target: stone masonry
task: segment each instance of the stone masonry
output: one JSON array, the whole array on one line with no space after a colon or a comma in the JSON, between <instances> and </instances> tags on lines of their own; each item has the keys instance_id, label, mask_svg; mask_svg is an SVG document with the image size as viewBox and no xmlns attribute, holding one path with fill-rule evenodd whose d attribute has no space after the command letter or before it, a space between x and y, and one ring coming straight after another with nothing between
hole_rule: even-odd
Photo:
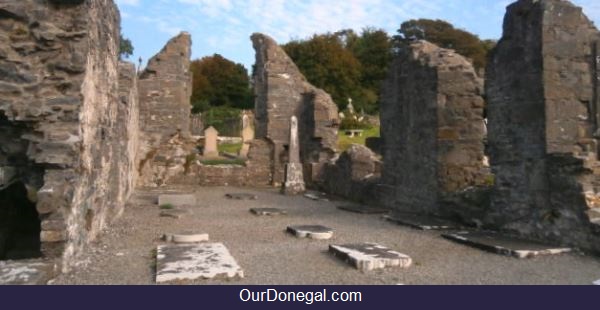
<instances>
[{"instance_id":1,"label":"stone masonry","mask_svg":"<svg viewBox=\"0 0 600 310\"><path fill-rule=\"evenodd\" d=\"M41 250L46 257L55 258L62 257L64 270L68 267L89 241L94 239L109 220L118 213L132 185L131 173L114 174L114 162L133 161L136 140L123 131L136 131L133 110L134 104L121 108L118 96L119 68L118 60L119 12L112 1L92 0L69 1L51 0L20 0L0 2L0 115L1 123L0 140L10 142L1 146L0 159L0 170L12 172L10 182L23 182L28 190L28 200L35 202L41 223ZM132 124L118 124L121 114L129 114L123 118Z\"/></svg>"},{"instance_id":2,"label":"stone masonry","mask_svg":"<svg viewBox=\"0 0 600 310\"><path fill-rule=\"evenodd\" d=\"M600 126L599 49L600 34L579 8L567 1L553 0L520 0L509 6L504 24L504 34L493 54L487 70L486 90L489 104L489 139L492 167L496 177L491 207L485 222L491 226L520 233L532 238L556 241L600 252L600 226L596 224L600 216L599 190L600 180L600 166L598 160L598 135Z\"/></svg>"},{"instance_id":3,"label":"stone masonry","mask_svg":"<svg viewBox=\"0 0 600 310\"><path fill-rule=\"evenodd\" d=\"M381 115L384 164L380 189L381 203L398 211L431 214L445 213L442 202L444 197L485 182L485 174L483 168L485 133L483 119L484 100L482 96L483 82L477 75L470 62L451 50L443 49L424 41L418 41L407 46L393 64L388 77L384 84L381 99Z\"/></svg>"},{"instance_id":4,"label":"stone masonry","mask_svg":"<svg viewBox=\"0 0 600 310\"><path fill-rule=\"evenodd\" d=\"M322 177L322 171L325 163L335 156L337 140L337 131L339 122L337 107L328 94L321 90L309 84L297 67L272 38L262 34L253 34L252 39L256 53L256 68L254 78L256 98L256 139L267 139L273 143L274 149L273 181L274 185L280 185L284 179L284 166L287 161L287 149L290 143L289 136L290 120L293 115L299 119L300 156L305 170L304 176L307 183L318 182Z\"/></svg>"}]
</instances>

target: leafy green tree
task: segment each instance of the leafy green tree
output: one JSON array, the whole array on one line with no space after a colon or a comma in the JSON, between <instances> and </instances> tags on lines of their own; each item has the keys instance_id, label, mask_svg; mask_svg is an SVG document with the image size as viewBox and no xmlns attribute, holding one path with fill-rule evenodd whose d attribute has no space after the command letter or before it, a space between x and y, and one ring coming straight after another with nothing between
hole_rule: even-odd
<instances>
[{"instance_id":1,"label":"leafy green tree","mask_svg":"<svg viewBox=\"0 0 600 310\"><path fill-rule=\"evenodd\" d=\"M397 35L394 38L396 48L402 48L403 45L413 40L426 40L443 48L453 49L458 53L466 57L471 59L474 65L478 69L485 68L487 61L487 54L492 47L493 41L483 41L476 35L464 30L458 29L448 22L441 20L420 19L416 20L412 20L402 23Z\"/></svg>"},{"instance_id":2,"label":"leafy green tree","mask_svg":"<svg viewBox=\"0 0 600 310\"><path fill-rule=\"evenodd\" d=\"M191 70L193 73L193 89L192 98L193 112L198 113L203 112L212 107L216 107L225 106L240 109L251 109L254 105L254 100L247 71L242 64L237 64L229 60L218 54L193 61L191 65Z\"/></svg>"},{"instance_id":3,"label":"leafy green tree","mask_svg":"<svg viewBox=\"0 0 600 310\"><path fill-rule=\"evenodd\" d=\"M134 48L130 39L126 38L121 34L120 35L119 55L120 59L127 58L128 58L133 55L134 49Z\"/></svg>"}]
</instances>

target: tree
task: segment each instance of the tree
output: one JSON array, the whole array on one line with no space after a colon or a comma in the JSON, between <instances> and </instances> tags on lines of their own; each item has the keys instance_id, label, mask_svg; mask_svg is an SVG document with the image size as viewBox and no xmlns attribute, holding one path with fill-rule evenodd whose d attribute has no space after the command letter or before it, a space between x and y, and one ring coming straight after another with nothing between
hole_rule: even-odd
<instances>
[{"instance_id":1,"label":"tree","mask_svg":"<svg viewBox=\"0 0 600 310\"><path fill-rule=\"evenodd\" d=\"M132 54L133 56L134 48L131 41L127 38L125 38L121 33L120 36L119 55L120 59L127 58L129 58Z\"/></svg>"},{"instance_id":2,"label":"tree","mask_svg":"<svg viewBox=\"0 0 600 310\"><path fill-rule=\"evenodd\" d=\"M193 61L191 65L191 70L193 73L193 84L192 103L194 106L193 112L198 113L203 112L212 107L218 107L223 106L241 109L251 109L254 105L252 92L247 70L242 64L237 64L225 58L218 54Z\"/></svg>"},{"instance_id":3,"label":"tree","mask_svg":"<svg viewBox=\"0 0 600 310\"><path fill-rule=\"evenodd\" d=\"M458 53L466 57L471 59L475 68L480 69L485 68L487 61L487 54L491 48L490 45L493 41L483 41L476 35L461 29L457 29L451 24L442 20L420 19L416 20L412 20L402 23L397 35L394 38L396 48L400 48L412 40L426 40L443 48L453 49Z\"/></svg>"}]
</instances>

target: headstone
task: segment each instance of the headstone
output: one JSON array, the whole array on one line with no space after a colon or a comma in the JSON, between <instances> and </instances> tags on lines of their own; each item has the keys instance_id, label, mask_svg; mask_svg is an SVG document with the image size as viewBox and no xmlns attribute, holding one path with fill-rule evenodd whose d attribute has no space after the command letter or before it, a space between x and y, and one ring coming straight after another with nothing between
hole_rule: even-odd
<instances>
[{"instance_id":1,"label":"headstone","mask_svg":"<svg viewBox=\"0 0 600 310\"><path fill-rule=\"evenodd\" d=\"M409 227L420 230L458 230L462 228L461 226L453 222L431 216L422 215L407 213L396 213L389 216L384 216L384 219L397 224Z\"/></svg>"},{"instance_id":2,"label":"headstone","mask_svg":"<svg viewBox=\"0 0 600 310\"><path fill-rule=\"evenodd\" d=\"M287 228L287 232L292 234L299 238L306 238L318 240L324 240L332 238L334 233L333 229L326 227L318 225L307 225L303 226L291 226Z\"/></svg>"},{"instance_id":3,"label":"headstone","mask_svg":"<svg viewBox=\"0 0 600 310\"><path fill-rule=\"evenodd\" d=\"M192 206L196 205L197 201L195 195L191 194L178 194L180 195L174 194L168 194L164 195L160 195L159 197L159 201L158 202L159 206L168 205L172 205L176 207L179 206Z\"/></svg>"},{"instance_id":4,"label":"headstone","mask_svg":"<svg viewBox=\"0 0 600 310\"><path fill-rule=\"evenodd\" d=\"M368 243L362 244L334 245L330 245L329 250L333 255L347 261L349 264L362 271L370 271L376 269L380 269L397 266L404 268L409 268L412 264L412 259L406 255L389 249L378 244Z\"/></svg>"},{"instance_id":5,"label":"headstone","mask_svg":"<svg viewBox=\"0 0 600 310\"><path fill-rule=\"evenodd\" d=\"M368 206L346 205L342 206L338 206L338 209L354 213L365 214L385 214L390 212L390 210L385 208L381 208Z\"/></svg>"},{"instance_id":6,"label":"headstone","mask_svg":"<svg viewBox=\"0 0 600 310\"><path fill-rule=\"evenodd\" d=\"M250 148L250 142L254 140L255 136L255 134L254 129L250 126L246 126L242 131L242 147L240 151L240 157L245 158L247 159ZM245 117L247 117L246 114Z\"/></svg>"},{"instance_id":7,"label":"headstone","mask_svg":"<svg viewBox=\"0 0 600 310\"><path fill-rule=\"evenodd\" d=\"M530 258L543 255L556 255L571 252L571 248L560 247L556 247L531 241L505 236L498 233L490 232L460 232L462 233L447 234L441 235L445 238L463 244L477 248L486 251L502 255L511 256L522 259L525 258Z\"/></svg>"},{"instance_id":8,"label":"headstone","mask_svg":"<svg viewBox=\"0 0 600 310\"><path fill-rule=\"evenodd\" d=\"M197 243L209 241L209 236L210 235L206 234L205 234L183 233L185 234L165 234L163 238L165 241L170 242L181 244L190 243Z\"/></svg>"},{"instance_id":9,"label":"headstone","mask_svg":"<svg viewBox=\"0 0 600 310\"><path fill-rule=\"evenodd\" d=\"M182 245L160 245L157 249L157 262L156 283L183 282L201 279L213 279L218 277L222 277L227 279L234 278L244 278L243 271L224 245L220 243L206 243L204 244Z\"/></svg>"},{"instance_id":10,"label":"headstone","mask_svg":"<svg viewBox=\"0 0 600 310\"><path fill-rule=\"evenodd\" d=\"M245 193L229 193L225 195L227 198L237 200L257 200L258 198L258 196L253 194Z\"/></svg>"},{"instance_id":11,"label":"headstone","mask_svg":"<svg viewBox=\"0 0 600 310\"><path fill-rule=\"evenodd\" d=\"M290 122L290 134L289 157L289 161L285 167L285 181L283 189L283 193L287 195L296 195L305 191L305 186L303 174L303 168L300 159L298 128L298 119L293 115Z\"/></svg>"},{"instance_id":12,"label":"headstone","mask_svg":"<svg viewBox=\"0 0 600 310\"><path fill-rule=\"evenodd\" d=\"M205 139L204 149L203 156L206 158L214 158L219 156L218 147L218 132L215 128L211 126L204 131Z\"/></svg>"},{"instance_id":13,"label":"headstone","mask_svg":"<svg viewBox=\"0 0 600 310\"><path fill-rule=\"evenodd\" d=\"M274 208L252 208L254 209L250 209L250 212L258 216L270 216L285 215L288 213L285 211L280 209Z\"/></svg>"}]
</instances>

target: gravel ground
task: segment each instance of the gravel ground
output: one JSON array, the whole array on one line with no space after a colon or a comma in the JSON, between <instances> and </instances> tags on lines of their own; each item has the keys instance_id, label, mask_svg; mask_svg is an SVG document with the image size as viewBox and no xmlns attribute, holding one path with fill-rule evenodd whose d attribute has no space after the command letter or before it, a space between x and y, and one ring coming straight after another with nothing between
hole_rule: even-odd
<instances>
[{"instance_id":1,"label":"gravel ground","mask_svg":"<svg viewBox=\"0 0 600 310\"><path fill-rule=\"evenodd\" d=\"M139 192L132 199L122 218L117 221L95 242L78 267L54 280L52 284L153 284L155 272L155 250L157 245L162 244L161 237L164 233L190 232L209 233L211 242L223 242L244 270L245 279L198 281L193 284L237 284L284 285L307 284L367 285L424 284L446 285L455 284L577 284L588 285L600 278L600 259L577 253L523 260L491 254L445 240L436 232L422 232L383 221L379 215L360 215L339 210L335 207L345 203L338 201L312 201L302 196L286 197L271 189L197 188L186 190L181 189ZM375 242L413 257L413 266L407 269L393 268L369 272L359 272L327 253L329 243L340 244L360 242ZM160 192L196 193L199 203L190 209L193 213L182 219L162 218L155 202ZM335 229L334 239L323 241L298 239L284 232L288 225L323 225ZM251 214L248 209L257 207L280 208L288 212L288 216L270 217L258 217ZM254 193L260 198L255 201L237 201L225 199L225 193Z\"/></svg>"}]
</instances>

